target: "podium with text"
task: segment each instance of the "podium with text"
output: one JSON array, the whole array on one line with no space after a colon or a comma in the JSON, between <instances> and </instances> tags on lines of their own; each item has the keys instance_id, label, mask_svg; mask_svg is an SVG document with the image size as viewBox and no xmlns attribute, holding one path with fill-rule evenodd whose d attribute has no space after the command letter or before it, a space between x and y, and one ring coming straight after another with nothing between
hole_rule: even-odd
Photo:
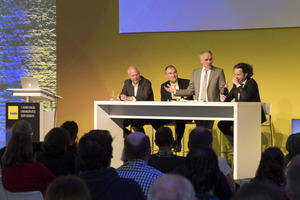
<instances>
[{"instance_id":1,"label":"podium with text","mask_svg":"<svg viewBox=\"0 0 300 200\"><path fill-rule=\"evenodd\" d=\"M11 135L11 129L13 124L18 120L25 120L29 121L32 125L33 131L33 141L43 141L46 134L50 130L56 126L55 112L52 105L56 100L62 98L57 95L42 89L7 89L7 91L12 91L14 96L16 96L26 100L26 102L18 103L16 102L6 103L6 139L7 143ZM46 112L42 103L47 101L51 102L50 103L51 111Z\"/></svg>"},{"instance_id":2,"label":"podium with text","mask_svg":"<svg viewBox=\"0 0 300 200\"><path fill-rule=\"evenodd\" d=\"M94 101L94 129L105 129L110 131L114 139L113 144L113 152L112 167L119 167L123 163L120 159L122 153L122 149L124 144L122 127L123 127L123 119L161 119L184 120L219 120L234 121L234 151L233 162L234 160L233 171L234 179L241 179L254 177L260 160L261 152L261 103L257 102L198 102L194 101L182 102L147 102L139 101L135 102L117 101Z\"/></svg>"}]
</instances>

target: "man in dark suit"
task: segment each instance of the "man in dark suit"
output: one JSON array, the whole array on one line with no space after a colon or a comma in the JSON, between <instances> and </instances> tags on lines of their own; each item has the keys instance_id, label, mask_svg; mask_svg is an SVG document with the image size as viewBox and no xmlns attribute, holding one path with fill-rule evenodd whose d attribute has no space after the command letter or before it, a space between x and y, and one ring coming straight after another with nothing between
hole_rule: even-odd
<instances>
[{"instance_id":1,"label":"man in dark suit","mask_svg":"<svg viewBox=\"0 0 300 200\"><path fill-rule=\"evenodd\" d=\"M137 67L131 65L128 69L128 75L129 79L125 80L123 88L120 95L116 96L119 101L154 101L154 97L151 82L142 76L140 76L140 73ZM125 127L131 125L134 131L138 131L145 132L143 128L143 126L149 121L147 120L139 120L129 119L124 121L124 134L129 134L130 132Z\"/></svg>"},{"instance_id":2,"label":"man in dark suit","mask_svg":"<svg viewBox=\"0 0 300 200\"><path fill-rule=\"evenodd\" d=\"M128 69L128 75L129 79L125 80L123 88L120 95L118 95L117 99L123 101L154 101L153 91L152 89L151 82L143 77L144 76L140 76L140 73L137 67L131 65Z\"/></svg>"},{"instance_id":3,"label":"man in dark suit","mask_svg":"<svg viewBox=\"0 0 300 200\"><path fill-rule=\"evenodd\" d=\"M161 85L161 101L167 101L184 99L189 100L193 100L193 95L187 96L176 96L172 93L170 93L164 89L167 87L167 85L171 85L174 89L185 89L187 88L189 84L189 80L188 79L184 79L178 78L178 76L177 71L175 67L171 65L170 65L165 68L165 77L169 80L167 81ZM174 122L176 125L175 134L176 132L176 139L174 147L174 151L177 152L181 151L181 140L183 136L185 128L186 120L175 120ZM170 120L158 120L153 122L153 125L155 129L159 128L162 125L167 124L173 122Z\"/></svg>"},{"instance_id":4,"label":"man in dark suit","mask_svg":"<svg viewBox=\"0 0 300 200\"><path fill-rule=\"evenodd\" d=\"M255 80L251 78L253 75L253 69L251 65L244 63L240 63L234 66L234 74L235 76L232 81L233 83L233 87L227 96L222 95L221 97L221 101L230 102L231 100L235 99L236 102L261 102L259 92L258 86ZM223 132L230 143L233 144L233 121L221 121L217 124L222 133ZM262 108L261 121L262 123L266 121L265 115Z\"/></svg>"},{"instance_id":5,"label":"man in dark suit","mask_svg":"<svg viewBox=\"0 0 300 200\"><path fill-rule=\"evenodd\" d=\"M212 56L212 52L209 50L202 50L200 53L200 62L203 67L193 70L189 84L189 86L185 89L174 89L170 84L164 89L170 93L174 93L174 95L178 96L187 95L191 95L195 94L195 100L206 102L215 102L220 101L220 89L224 86L225 82L225 78L224 74L223 69L212 66L213 61ZM196 123L197 126L203 126L211 130L213 126L214 122L213 120L197 120Z\"/></svg>"}]
</instances>

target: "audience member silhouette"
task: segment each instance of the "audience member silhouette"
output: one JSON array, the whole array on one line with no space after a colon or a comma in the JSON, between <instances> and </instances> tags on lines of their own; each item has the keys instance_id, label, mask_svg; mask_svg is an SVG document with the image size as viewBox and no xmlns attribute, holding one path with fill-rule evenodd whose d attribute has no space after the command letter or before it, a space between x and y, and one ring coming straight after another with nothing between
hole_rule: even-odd
<instances>
[{"instance_id":1,"label":"audience member silhouette","mask_svg":"<svg viewBox=\"0 0 300 200\"><path fill-rule=\"evenodd\" d=\"M213 138L212 134L210 130L204 127L198 127L194 129L193 129L190 134L189 136L188 147L190 151L194 150L195 149L207 148L212 148ZM231 190L233 193L235 190L235 184L234 182L231 174L232 170L225 159L222 157L218 156L218 163L220 171L221 171L226 178L226 179Z\"/></svg>"},{"instance_id":2,"label":"audience member silhouette","mask_svg":"<svg viewBox=\"0 0 300 200\"><path fill-rule=\"evenodd\" d=\"M288 152L288 153L285 158L285 168L291 160L296 156L300 154L300 133L294 133L296 134L291 134L288 138L286 142L286 149Z\"/></svg>"},{"instance_id":3,"label":"audience member silhouette","mask_svg":"<svg viewBox=\"0 0 300 200\"><path fill-rule=\"evenodd\" d=\"M200 148L202 149L197 149L189 152L186 158L183 172L184 176L188 178L192 183L195 189L196 194L199 200L205 199L206 200L218 200L219 198L212 193L214 193L214 189L217 183L220 172L218 164L217 156L211 148Z\"/></svg>"},{"instance_id":4,"label":"audience member silhouette","mask_svg":"<svg viewBox=\"0 0 300 200\"><path fill-rule=\"evenodd\" d=\"M299 200L300 198L300 172L299 174L300 168L300 155L296 155L292 160L289 166L287 173L287 189L288 199L291 200Z\"/></svg>"},{"instance_id":5,"label":"audience member silhouette","mask_svg":"<svg viewBox=\"0 0 300 200\"><path fill-rule=\"evenodd\" d=\"M34 162L33 152L32 141L30 134L16 133L12 135L9 141L2 159L3 166L2 171L2 179L3 185L5 189L11 192L19 192L36 191L40 191L44 196L46 189L46 185L51 182L56 178L44 165L38 162Z\"/></svg>"},{"instance_id":6,"label":"audience member silhouette","mask_svg":"<svg viewBox=\"0 0 300 200\"><path fill-rule=\"evenodd\" d=\"M155 143L159 148L159 149L158 153L151 155L149 161L149 165L154 167L160 171L164 173L170 172L180 165L184 163L184 157L178 156L173 154L172 149L174 142L174 138L172 132L172 130L168 127L163 127L163 126L158 129L157 130L155 134Z\"/></svg>"},{"instance_id":7,"label":"audience member silhouette","mask_svg":"<svg viewBox=\"0 0 300 200\"><path fill-rule=\"evenodd\" d=\"M59 177L56 179L48 186L45 197L45 200L91 200L90 193L86 183L77 176L73 175L66 175L68 176L63 176Z\"/></svg>"},{"instance_id":8,"label":"audience member silhouette","mask_svg":"<svg viewBox=\"0 0 300 200\"><path fill-rule=\"evenodd\" d=\"M146 197L150 187L158 178L164 174L153 167L149 166L148 163L151 153L150 141L148 136L141 132L135 132L128 135L125 139L124 150L124 154L126 163L117 169L119 176L125 178L130 178L136 181L141 187Z\"/></svg>"},{"instance_id":9,"label":"audience member silhouette","mask_svg":"<svg viewBox=\"0 0 300 200\"><path fill-rule=\"evenodd\" d=\"M106 200L116 200L120 199L125 200L135 200L146 199L139 185L134 181L130 179L122 178L117 174L116 170L110 167L112 155L112 143L113 139L109 132L105 130L93 130L83 136L79 141L78 148L78 154L87 171L81 172L79 175L80 178L85 181L89 189L91 194L92 200L99 200L97 199Z\"/></svg>"},{"instance_id":10,"label":"audience member silhouette","mask_svg":"<svg viewBox=\"0 0 300 200\"><path fill-rule=\"evenodd\" d=\"M280 188L278 189L283 192L284 195L286 195L286 180L284 166L284 156L281 150L277 147L270 147L263 152L261 158L258 168L256 172L256 175L253 181L258 181L263 182L269 184L273 184Z\"/></svg>"},{"instance_id":11,"label":"audience member silhouette","mask_svg":"<svg viewBox=\"0 0 300 200\"><path fill-rule=\"evenodd\" d=\"M30 123L28 121L24 120L19 120L15 122L12 128L12 135L18 133L29 134L32 138L33 133L32 131L32 127ZM41 150L41 143L39 142L32 142L33 148L33 152L36 152ZM0 162L1 166L3 166L1 160L2 157L6 149L6 146L0 149Z\"/></svg>"},{"instance_id":12,"label":"audience member silhouette","mask_svg":"<svg viewBox=\"0 0 300 200\"><path fill-rule=\"evenodd\" d=\"M39 152L35 153L35 156L36 160L44 164L51 172L57 176L60 176L74 173L74 168L75 154L67 152L67 148L69 147L70 143L70 138L69 134L67 130L63 128L54 128L49 131L45 137L44 141L42 144L42 152Z\"/></svg>"},{"instance_id":13,"label":"audience member silhouette","mask_svg":"<svg viewBox=\"0 0 300 200\"><path fill-rule=\"evenodd\" d=\"M190 181L186 178L180 175L172 174L166 174L158 179L150 188L147 200L196 200L194 188Z\"/></svg>"},{"instance_id":14,"label":"audience member silhouette","mask_svg":"<svg viewBox=\"0 0 300 200\"><path fill-rule=\"evenodd\" d=\"M238 189L234 196L233 196L232 200L283 200L285 199L282 193L273 185L260 182L252 182L250 183L246 183Z\"/></svg>"},{"instance_id":15,"label":"audience member silhouette","mask_svg":"<svg viewBox=\"0 0 300 200\"><path fill-rule=\"evenodd\" d=\"M76 141L78 133L78 126L76 122L72 121L67 121L63 123L60 127L66 129L68 132L70 136L70 146L68 148L68 152L73 152L71 153L77 154L77 145Z\"/></svg>"}]
</instances>

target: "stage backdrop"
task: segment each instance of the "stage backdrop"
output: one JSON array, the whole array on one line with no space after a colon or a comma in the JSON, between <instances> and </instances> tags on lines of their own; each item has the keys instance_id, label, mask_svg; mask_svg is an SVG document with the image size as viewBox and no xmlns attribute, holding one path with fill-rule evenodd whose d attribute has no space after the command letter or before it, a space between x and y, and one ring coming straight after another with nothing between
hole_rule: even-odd
<instances>
[{"instance_id":1,"label":"stage backdrop","mask_svg":"<svg viewBox=\"0 0 300 200\"><path fill-rule=\"evenodd\" d=\"M214 65L223 68L230 87L232 88L233 66L240 62L246 62L252 64L254 68L254 78L258 83L262 101L273 103L273 121L275 132L275 145L284 148L286 140L291 131L291 118L300 118L300 107L299 102L300 94L297 89L299 85L298 78L300 71L300 42L299 38L300 28L255 29L250 30L205 31L183 32L119 34L119 17L118 13L119 5L117 0L97 0L81 1L66 0L57 2L57 92L63 97L58 106L58 125L67 119L72 119L79 123L80 135L94 128L94 118L93 101L98 100L109 100L109 91L114 90L116 95L121 91L124 81L127 77L127 67L135 64L140 70L142 75L151 80L156 102L160 100L160 84L165 81L164 68L171 64L177 67L179 76L183 78L190 78L192 70L200 66L199 59L199 52L203 49L211 49L214 55ZM263 147L270 145L268 128L263 128ZM216 128L215 134L216 137L219 133ZM217 136L214 141L218 142Z\"/></svg>"},{"instance_id":2,"label":"stage backdrop","mask_svg":"<svg viewBox=\"0 0 300 200\"><path fill-rule=\"evenodd\" d=\"M23 100L13 96L11 92L6 91L7 88L21 88L20 77L37 77L41 88L56 93L56 0L32 0L28 1L20 0L0 0L0 72L0 147L5 146L5 102L22 102ZM49 111L49 104L45 104L45 109Z\"/></svg>"}]
</instances>

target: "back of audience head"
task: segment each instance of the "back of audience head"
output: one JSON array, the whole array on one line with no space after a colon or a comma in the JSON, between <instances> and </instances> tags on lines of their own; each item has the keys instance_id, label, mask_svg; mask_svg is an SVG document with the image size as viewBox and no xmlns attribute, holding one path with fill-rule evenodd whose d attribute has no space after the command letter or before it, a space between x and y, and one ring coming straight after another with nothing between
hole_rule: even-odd
<instances>
[{"instance_id":1,"label":"back of audience head","mask_svg":"<svg viewBox=\"0 0 300 200\"><path fill-rule=\"evenodd\" d=\"M47 191L45 196L45 200L89 200L91 199L89 190L85 182L78 177L73 175L69 175L67 176L62 176L57 178L48 186Z\"/></svg>"},{"instance_id":2,"label":"back of audience head","mask_svg":"<svg viewBox=\"0 0 300 200\"><path fill-rule=\"evenodd\" d=\"M292 158L300 154L300 131L299 133L291 134L288 138L286 142L286 149L289 153L288 156L289 160L290 160L294 159Z\"/></svg>"},{"instance_id":3,"label":"back of audience head","mask_svg":"<svg viewBox=\"0 0 300 200\"><path fill-rule=\"evenodd\" d=\"M150 141L148 136L141 132L136 132L132 133L125 138L124 149L125 160L136 159L141 159L147 161L148 161L149 157L151 153Z\"/></svg>"},{"instance_id":4,"label":"back of audience head","mask_svg":"<svg viewBox=\"0 0 300 200\"><path fill-rule=\"evenodd\" d=\"M28 121L24 120L19 120L15 122L12 128L12 135L18 133L28 134L32 136L32 127L30 123Z\"/></svg>"},{"instance_id":5,"label":"back of audience head","mask_svg":"<svg viewBox=\"0 0 300 200\"><path fill-rule=\"evenodd\" d=\"M77 138L78 130L78 126L76 122L72 121L67 121L63 123L60 127L65 129L69 132L71 141L71 144L75 143L75 141Z\"/></svg>"},{"instance_id":6,"label":"back of audience head","mask_svg":"<svg viewBox=\"0 0 300 200\"><path fill-rule=\"evenodd\" d=\"M277 147L271 147L267 149L266 149L262 154L259 166L257 170L255 180L264 181L275 184L279 186L281 186L284 182L285 184L284 164L284 156L281 150Z\"/></svg>"},{"instance_id":7,"label":"back of audience head","mask_svg":"<svg viewBox=\"0 0 300 200\"><path fill-rule=\"evenodd\" d=\"M190 134L189 137L188 146L190 151L197 149L203 148L207 148L207 147L211 148L213 140L212 134L210 130L204 127L198 127L194 129L193 129Z\"/></svg>"},{"instance_id":8,"label":"back of audience head","mask_svg":"<svg viewBox=\"0 0 300 200\"><path fill-rule=\"evenodd\" d=\"M173 174L167 174L156 180L156 181L151 187L148 194L148 200L196 200L194 188L190 181L184 177L179 175Z\"/></svg>"},{"instance_id":9,"label":"back of audience head","mask_svg":"<svg viewBox=\"0 0 300 200\"><path fill-rule=\"evenodd\" d=\"M109 131L105 130L93 130L88 133L87 133L79 140L78 149L78 154L80 159L86 168L86 169L90 171L109 167L111 163L112 153L112 143L113 139Z\"/></svg>"},{"instance_id":10,"label":"back of audience head","mask_svg":"<svg viewBox=\"0 0 300 200\"><path fill-rule=\"evenodd\" d=\"M44 141L42 145L42 149L45 154L54 155L55 155L66 152L68 147L70 143L70 137L67 130L63 128L52 128L47 134L44 139Z\"/></svg>"},{"instance_id":11,"label":"back of audience head","mask_svg":"<svg viewBox=\"0 0 300 200\"><path fill-rule=\"evenodd\" d=\"M300 168L300 155L296 155L292 160L288 168L287 175L287 192L289 200L299 200L300 198L300 172L299 174Z\"/></svg>"},{"instance_id":12,"label":"back of audience head","mask_svg":"<svg viewBox=\"0 0 300 200\"><path fill-rule=\"evenodd\" d=\"M271 184L268 184L260 182L256 181L258 182L252 182L244 184L235 194L232 199L233 200L284 200L284 195L279 191L277 187Z\"/></svg>"},{"instance_id":13,"label":"back of audience head","mask_svg":"<svg viewBox=\"0 0 300 200\"><path fill-rule=\"evenodd\" d=\"M33 154L32 138L31 135L17 132L19 133L14 133L10 139L6 147L4 155L2 157L2 162L3 166L10 167L20 166L24 163L30 163L34 161Z\"/></svg>"},{"instance_id":14,"label":"back of audience head","mask_svg":"<svg viewBox=\"0 0 300 200\"><path fill-rule=\"evenodd\" d=\"M194 186L196 193L207 193L212 192L217 182L218 178L220 172L218 164L217 156L214 151L210 148L203 148L199 149L196 149L192 151L189 152L186 158L184 166L184 172L183 174L191 181Z\"/></svg>"},{"instance_id":15,"label":"back of audience head","mask_svg":"<svg viewBox=\"0 0 300 200\"><path fill-rule=\"evenodd\" d=\"M168 127L166 127L162 126L156 130L155 137L155 144L159 147L165 147L172 146L174 142L174 138L172 132L172 130Z\"/></svg>"}]
</instances>

